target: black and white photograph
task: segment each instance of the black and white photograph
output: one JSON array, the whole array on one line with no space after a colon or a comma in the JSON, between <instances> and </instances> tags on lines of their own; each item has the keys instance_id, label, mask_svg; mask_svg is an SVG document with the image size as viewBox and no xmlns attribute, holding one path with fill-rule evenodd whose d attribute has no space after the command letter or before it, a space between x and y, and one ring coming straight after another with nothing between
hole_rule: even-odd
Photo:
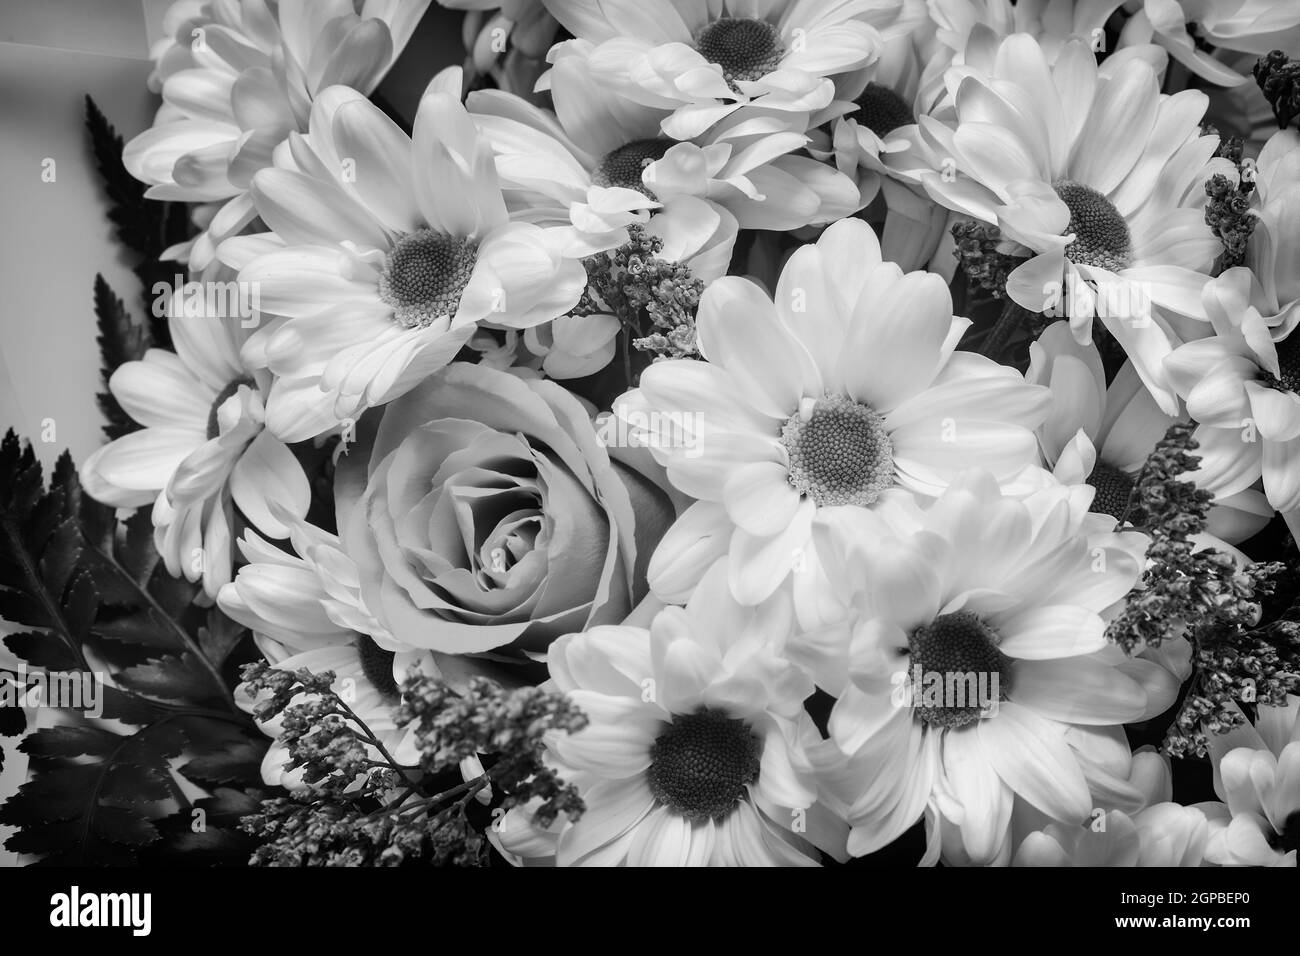
<instances>
[{"instance_id":1,"label":"black and white photograph","mask_svg":"<svg viewBox=\"0 0 1300 956\"><path fill-rule=\"evenodd\" d=\"M324 868L424 870L440 886L564 885L517 868L787 867L874 870L842 882L888 912L892 895L954 896L1011 918L1070 886L1091 888L1083 922L1113 938L1170 928L1241 946L1254 928L1294 934L1295 869L1300 835L1300 9L1296 0L3 0L0 4L0 636L0 873L32 873L31 922L146 937L183 868L204 886L383 894L387 876L324 881ZM990 882L951 871L1005 869Z\"/></svg>"}]
</instances>

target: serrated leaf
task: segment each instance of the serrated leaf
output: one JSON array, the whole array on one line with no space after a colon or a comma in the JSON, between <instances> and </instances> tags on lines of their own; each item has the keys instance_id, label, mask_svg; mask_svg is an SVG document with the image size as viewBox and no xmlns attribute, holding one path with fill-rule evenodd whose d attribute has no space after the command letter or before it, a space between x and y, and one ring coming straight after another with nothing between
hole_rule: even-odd
<instances>
[{"instance_id":1,"label":"serrated leaf","mask_svg":"<svg viewBox=\"0 0 1300 956\"><path fill-rule=\"evenodd\" d=\"M123 165L122 158L124 142L91 98L86 96L86 123L90 141L109 203L108 217L116 226L119 239L136 255L135 272L141 284L142 299L151 345L162 348L171 348L172 342L166 319L152 314L152 291L157 281L170 282L176 269L173 263L160 261L160 256L168 247L184 240L190 231L185 204L171 204L145 199L145 185L133 178Z\"/></svg>"},{"instance_id":2,"label":"serrated leaf","mask_svg":"<svg viewBox=\"0 0 1300 956\"><path fill-rule=\"evenodd\" d=\"M121 299L115 294L101 275L97 273L94 283L93 301L98 331L97 341L101 357L101 378L104 390L97 395L97 403L107 422L103 429L106 436L111 440L139 429L140 425L130 418L108 388L109 378L125 362L142 359L149 346L148 327L136 323L131 317Z\"/></svg>"},{"instance_id":3,"label":"serrated leaf","mask_svg":"<svg viewBox=\"0 0 1300 956\"><path fill-rule=\"evenodd\" d=\"M18 749L36 759L66 758L84 755L104 756L117 748L122 739L116 734L91 725L71 725L38 729L23 739Z\"/></svg>"},{"instance_id":4,"label":"serrated leaf","mask_svg":"<svg viewBox=\"0 0 1300 956\"><path fill-rule=\"evenodd\" d=\"M122 615L106 620L98 621L93 630L97 637L154 651L179 649L180 645L177 638L174 621L150 607L142 611Z\"/></svg>"},{"instance_id":5,"label":"serrated leaf","mask_svg":"<svg viewBox=\"0 0 1300 956\"><path fill-rule=\"evenodd\" d=\"M3 640L7 649L32 667L50 670L68 670L77 667L77 661L65 643L52 634L28 631L7 635Z\"/></svg>"},{"instance_id":6,"label":"serrated leaf","mask_svg":"<svg viewBox=\"0 0 1300 956\"><path fill-rule=\"evenodd\" d=\"M94 832L99 838L115 843L139 847L159 839L160 834L156 827L145 817L135 812L123 808L105 807L96 814L94 820Z\"/></svg>"},{"instance_id":7,"label":"serrated leaf","mask_svg":"<svg viewBox=\"0 0 1300 956\"><path fill-rule=\"evenodd\" d=\"M230 654L248 632L246 628L214 608L208 617L208 625L199 629L199 646L206 658L217 668L221 668Z\"/></svg>"},{"instance_id":8,"label":"serrated leaf","mask_svg":"<svg viewBox=\"0 0 1300 956\"><path fill-rule=\"evenodd\" d=\"M121 686L152 698L173 701L198 701L211 700L213 696L210 683L205 679L200 662L189 651L177 656L166 656L147 663L126 668L115 676Z\"/></svg>"},{"instance_id":9,"label":"serrated leaf","mask_svg":"<svg viewBox=\"0 0 1300 956\"><path fill-rule=\"evenodd\" d=\"M127 864L136 860L140 848L165 839L153 821L186 802L170 764L182 755L212 776L240 784L264 742L249 718L235 706L229 685L206 655L222 660L238 638L235 626L214 610L207 611L207 627L197 634L186 622L201 615L192 605L197 587L168 577L152 546L152 530L143 517L121 524L112 510L83 496L70 457L61 456L46 490L39 462L11 431L0 442L0 616L30 629L7 637L6 645L35 668L81 675L92 670L87 657L107 673L97 683L103 718L121 723L116 727L74 723L32 732L20 745L30 755L31 778L0 807L0 821L20 830L7 844L10 849L42 856L41 864Z\"/></svg>"},{"instance_id":10,"label":"serrated leaf","mask_svg":"<svg viewBox=\"0 0 1300 956\"><path fill-rule=\"evenodd\" d=\"M14 737L24 732L27 725L26 716L21 706L11 706L0 703L0 736ZM5 679L0 674L0 680Z\"/></svg>"},{"instance_id":11,"label":"serrated leaf","mask_svg":"<svg viewBox=\"0 0 1300 956\"><path fill-rule=\"evenodd\" d=\"M203 741L203 752L180 767L180 773L200 785L217 786L257 779L260 774L261 762L267 748L265 740L255 740L237 728L229 725L219 725L207 722L212 735Z\"/></svg>"},{"instance_id":12,"label":"serrated leaf","mask_svg":"<svg viewBox=\"0 0 1300 956\"><path fill-rule=\"evenodd\" d=\"M79 645L85 641L98 611L98 602L95 587L90 572L82 571L75 575L68 587L64 600L64 617L68 636Z\"/></svg>"}]
</instances>

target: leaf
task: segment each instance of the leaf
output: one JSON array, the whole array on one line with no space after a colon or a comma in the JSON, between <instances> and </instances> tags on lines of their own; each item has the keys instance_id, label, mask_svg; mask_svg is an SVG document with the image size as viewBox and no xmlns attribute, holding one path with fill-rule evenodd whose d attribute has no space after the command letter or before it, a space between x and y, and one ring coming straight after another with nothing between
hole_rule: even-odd
<instances>
[{"instance_id":1,"label":"leaf","mask_svg":"<svg viewBox=\"0 0 1300 956\"><path fill-rule=\"evenodd\" d=\"M116 225L118 238L138 257L134 269L142 287L142 305L148 318L149 344L162 348L172 348L169 326L165 318L154 315L152 290L159 281L170 285L174 273L182 270L160 258L168 247L184 240L189 232L186 206L180 203L169 204L145 198L146 186L132 177L122 162L124 142L91 98L86 96L86 123L91 147L109 203L108 218Z\"/></svg>"},{"instance_id":2,"label":"leaf","mask_svg":"<svg viewBox=\"0 0 1300 956\"><path fill-rule=\"evenodd\" d=\"M37 632L20 632L5 636L4 643L9 651L33 667L51 670L65 670L74 668L77 663L75 656L71 653L66 644L53 635Z\"/></svg>"},{"instance_id":3,"label":"leaf","mask_svg":"<svg viewBox=\"0 0 1300 956\"><path fill-rule=\"evenodd\" d=\"M261 763L266 750L264 743L252 741L244 734L229 725L217 725L209 722L204 729L206 735L202 742L202 753L180 767L180 772L197 784L210 787L230 784L259 778Z\"/></svg>"},{"instance_id":4,"label":"leaf","mask_svg":"<svg viewBox=\"0 0 1300 956\"><path fill-rule=\"evenodd\" d=\"M152 698L174 701L186 701L211 702L213 698L213 689L210 682L206 680L201 666L195 655L186 652L178 656L168 656L124 669L115 676L121 686Z\"/></svg>"},{"instance_id":5,"label":"leaf","mask_svg":"<svg viewBox=\"0 0 1300 956\"><path fill-rule=\"evenodd\" d=\"M103 809L96 815L94 827L95 834L105 840L133 846L143 846L159 838L159 832L151 822L127 810L109 807Z\"/></svg>"},{"instance_id":6,"label":"leaf","mask_svg":"<svg viewBox=\"0 0 1300 956\"><path fill-rule=\"evenodd\" d=\"M97 341L101 357L101 378L104 390L97 395L97 402L107 421L103 429L108 439L115 439L142 427L126 413L108 388L109 378L125 362L142 359L151 341L147 327L137 323L132 319L123 302L112 290L101 274L97 274L94 283L94 309L98 331Z\"/></svg>"},{"instance_id":7,"label":"leaf","mask_svg":"<svg viewBox=\"0 0 1300 956\"><path fill-rule=\"evenodd\" d=\"M219 668L223 666L231 653L248 632L246 628L214 609L209 615L207 626L200 628L198 633L200 649L212 664Z\"/></svg>"},{"instance_id":8,"label":"leaf","mask_svg":"<svg viewBox=\"0 0 1300 956\"><path fill-rule=\"evenodd\" d=\"M83 755L104 756L116 747L120 739L115 733L92 726L64 726L38 729L23 740L18 749L38 759L46 759L58 757L74 757Z\"/></svg>"},{"instance_id":9,"label":"leaf","mask_svg":"<svg viewBox=\"0 0 1300 956\"><path fill-rule=\"evenodd\" d=\"M18 828L5 845L16 852L41 856L42 865L126 865L136 862L142 849L182 835L180 828L157 825L189 805L172 765L183 758L197 776L235 785L257 785L266 740L236 705L221 668L245 631L215 610L192 607L197 587L168 576L153 547L151 528L139 516L120 523L113 510L83 495L70 457L61 455L46 489L39 462L11 431L0 442L0 615L28 629L7 636L5 645L33 670L80 679L92 673L97 694L54 726L34 730L18 745L29 757L31 778L0 807L0 822ZM4 708L4 731L22 732L9 713L22 717L20 708ZM246 859L247 847L238 841L214 840L227 851L237 846Z\"/></svg>"},{"instance_id":10,"label":"leaf","mask_svg":"<svg viewBox=\"0 0 1300 956\"><path fill-rule=\"evenodd\" d=\"M235 788L217 787L212 796L195 801L193 807L156 822L165 839L150 847L145 857L146 861L175 865L205 866L222 865L245 866L257 843L253 837L239 829L240 819L260 808L260 794L255 790L250 793Z\"/></svg>"}]
</instances>

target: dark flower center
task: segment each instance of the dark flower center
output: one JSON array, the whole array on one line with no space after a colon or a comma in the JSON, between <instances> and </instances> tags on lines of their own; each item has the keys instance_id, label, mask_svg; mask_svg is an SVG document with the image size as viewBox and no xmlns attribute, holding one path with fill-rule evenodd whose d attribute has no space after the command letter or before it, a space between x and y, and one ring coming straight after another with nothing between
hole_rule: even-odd
<instances>
[{"instance_id":1,"label":"dark flower center","mask_svg":"<svg viewBox=\"0 0 1300 956\"><path fill-rule=\"evenodd\" d=\"M896 91L888 87L871 81L855 101L857 109L848 115L860 125L865 126L882 139L897 128L913 123L914 119L911 108Z\"/></svg>"},{"instance_id":2,"label":"dark flower center","mask_svg":"<svg viewBox=\"0 0 1300 956\"><path fill-rule=\"evenodd\" d=\"M1264 372L1264 383L1278 390L1300 394L1300 334L1293 333L1282 341L1275 344L1279 365L1280 377L1275 377L1270 373Z\"/></svg>"},{"instance_id":3,"label":"dark flower center","mask_svg":"<svg viewBox=\"0 0 1300 956\"><path fill-rule=\"evenodd\" d=\"M358 634L356 646L364 675L386 700L395 701L400 695L393 671L395 652L383 650L371 637Z\"/></svg>"},{"instance_id":4,"label":"dark flower center","mask_svg":"<svg viewBox=\"0 0 1300 956\"><path fill-rule=\"evenodd\" d=\"M1132 259L1131 237L1127 223L1110 201L1091 187L1068 180L1055 183L1053 187L1059 197L1069 209L1070 219L1065 232L1074 233L1076 238L1065 250L1066 257L1074 262L1114 271L1127 267Z\"/></svg>"},{"instance_id":5,"label":"dark flower center","mask_svg":"<svg viewBox=\"0 0 1300 956\"><path fill-rule=\"evenodd\" d=\"M959 611L941 615L928 624L917 627L909 637L909 676L917 718L932 726L942 728L962 727L978 719L989 702L983 698L996 692L998 700L1004 699L1010 683L1010 659L998 649L999 637L984 621L971 612ZM922 682L919 687L915 682L919 673Z\"/></svg>"},{"instance_id":6,"label":"dark flower center","mask_svg":"<svg viewBox=\"0 0 1300 956\"><path fill-rule=\"evenodd\" d=\"M237 393L240 386L257 387L254 379L247 376L241 376L231 381L218 392L210 407L207 420L206 435L208 441L218 436L220 431L218 412L222 404L228 399Z\"/></svg>"},{"instance_id":7,"label":"dark flower center","mask_svg":"<svg viewBox=\"0 0 1300 956\"><path fill-rule=\"evenodd\" d=\"M461 296L470 279L477 260L478 243L425 228L402 237L388 255L379 279L378 291L381 300L393 309L397 323L407 328L427 327L440 318L455 315L459 307Z\"/></svg>"},{"instance_id":8,"label":"dark flower center","mask_svg":"<svg viewBox=\"0 0 1300 956\"><path fill-rule=\"evenodd\" d=\"M651 190L643 183L642 176L645 168L662 157L676 142L671 140L645 139L630 142L611 151L600 160L592 174L592 184L603 187L619 187L637 190L652 200L656 198Z\"/></svg>"},{"instance_id":9,"label":"dark flower center","mask_svg":"<svg viewBox=\"0 0 1300 956\"><path fill-rule=\"evenodd\" d=\"M723 819L732 811L744 796L746 786L758 780L763 743L744 721L728 717L725 712L703 709L691 715L675 715L671 723L657 738L650 749L651 763L646 775L649 787L656 799L674 813L692 822Z\"/></svg>"},{"instance_id":10,"label":"dark flower center","mask_svg":"<svg viewBox=\"0 0 1300 956\"><path fill-rule=\"evenodd\" d=\"M1134 477L1098 458L1091 473L1085 482L1097 490L1089 510L1095 513L1106 514L1121 520L1126 514L1135 481Z\"/></svg>"},{"instance_id":11,"label":"dark flower center","mask_svg":"<svg viewBox=\"0 0 1300 956\"><path fill-rule=\"evenodd\" d=\"M880 415L873 409L844 397L834 396L817 400L809 417L804 417L802 410L791 417L782 428L781 440L789 455L789 481L796 490L823 506L846 505L870 506L894 482L894 466L891 442Z\"/></svg>"},{"instance_id":12,"label":"dark flower center","mask_svg":"<svg viewBox=\"0 0 1300 956\"><path fill-rule=\"evenodd\" d=\"M743 17L718 19L704 27L695 37L695 48L705 59L721 67L726 81L734 88L738 81L756 81L777 69L785 53L778 28L763 20Z\"/></svg>"}]
</instances>

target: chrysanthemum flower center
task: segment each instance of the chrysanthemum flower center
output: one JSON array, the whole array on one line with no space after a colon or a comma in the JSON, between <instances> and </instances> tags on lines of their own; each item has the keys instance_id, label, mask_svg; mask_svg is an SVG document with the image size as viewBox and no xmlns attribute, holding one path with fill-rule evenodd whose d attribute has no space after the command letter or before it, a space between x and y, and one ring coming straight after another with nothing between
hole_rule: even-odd
<instances>
[{"instance_id":1,"label":"chrysanthemum flower center","mask_svg":"<svg viewBox=\"0 0 1300 956\"><path fill-rule=\"evenodd\" d=\"M860 125L865 126L882 139L899 127L913 123L914 119L911 108L896 91L888 87L871 81L855 101L857 109L848 115Z\"/></svg>"},{"instance_id":2,"label":"chrysanthemum flower center","mask_svg":"<svg viewBox=\"0 0 1300 956\"><path fill-rule=\"evenodd\" d=\"M442 317L455 315L459 307L461 296L471 277L477 258L478 246L472 240L451 236L426 228L409 234L400 239L386 258L379 280L379 298L392 308L397 322L407 328L426 327Z\"/></svg>"},{"instance_id":3,"label":"chrysanthemum flower center","mask_svg":"<svg viewBox=\"0 0 1300 956\"><path fill-rule=\"evenodd\" d=\"M209 409L206 428L206 436L209 441L218 436L220 432L218 412L222 404L237 393L240 386L256 387L256 383L251 377L241 376L231 381L218 392Z\"/></svg>"},{"instance_id":4,"label":"chrysanthemum flower center","mask_svg":"<svg viewBox=\"0 0 1300 956\"><path fill-rule=\"evenodd\" d=\"M778 28L760 18L721 18L707 25L695 37L695 48L705 59L721 67L728 84L734 86L737 81L756 81L777 69L785 53Z\"/></svg>"},{"instance_id":5,"label":"chrysanthemum flower center","mask_svg":"<svg viewBox=\"0 0 1300 956\"><path fill-rule=\"evenodd\" d=\"M941 615L928 624L917 627L909 637L909 674L918 718L931 726L949 728L964 726L978 719L989 702L980 698L995 692L1001 700L1010 684L1010 659L999 650L998 634L975 614L965 611ZM915 676L920 673L923 685L916 687ZM937 702L931 693L936 687L939 692Z\"/></svg>"},{"instance_id":6,"label":"chrysanthemum flower center","mask_svg":"<svg viewBox=\"0 0 1300 956\"><path fill-rule=\"evenodd\" d=\"M396 700L400 695L393 671L395 652L383 650L370 636L358 634L356 646L364 675L386 700Z\"/></svg>"},{"instance_id":7,"label":"chrysanthemum flower center","mask_svg":"<svg viewBox=\"0 0 1300 956\"><path fill-rule=\"evenodd\" d=\"M1097 490L1089 510L1095 513L1106 514L1121 520L1125 516L1135 481L1133 476L1103 461L1098 458L1091 473L1085 481Z\"/></svg>"},{"instance_id":8,"label":"chrysanthemum flower center","mask_svg":"<svg viewBox=\"0 0 1300 956\"><path fill-rule=\"evenodd\" d=\"M1265 373L1265 383L1279 390L1300 394L1300 334L1294 333L1275 345L1279 364L1280 376L1275 378L1269 373Z\"/></svg>"},{"instance_id":9,"label":"chrysanthemum flower center","mask_svg":"<svg viewBox=\"0 0 1300 956\"><path fill-rule=\"evenodd\" d=\"M1054 191L1069 209L1070 219L1065 232L1074 233L1076 238L1065 250L1066 257L1074 262L1114 271L1127 267L1132 259L1131 237L1128 225L1121 214L1105 196L1090 187L1073 181L1064 180L1053 184Z\"/></svg>"},{"instance_id":10,"label":"chrysanthemum flower center","mask_svg":"<svg viewBox=\"0 0 1300 956\"><path fill-rule=\"evenodd\" d=\"M676 142L671 140L645 139L630 142L611 151L600 160L592 174L592 184L603 187L619 187L637 190L651 199L657 198L642 180L644 169L652 163L662 158Z\"/></svg>"},{"instance_id":11,"label":"chrysanthemum flower center","mask_svg":"<svg viewBox=\"0 0 1300 956\"><path fill-rule=\"evenodd\" d=\"M763 744L744 721L732 718L720 711L703 709L691 715L677 715L654 742L650 750L651 762L647 774L648 785L654 797L671 811L693 822L722 819L730 813L744 796L745 787L758 779Z\"/></svg>"},{"instance_id":12,"label":"chrysanthemum flower center","mask_svg":"<svg viewBox=\"0 0 1300 956\"><path fill-rule=\"evenodd\" d=\"M791 417L782 427L781 440L789 455L789 481L797 491L810 497L820 506L850 505L869 506L894 482L894 465L891 442L881 417L874 409L841 396L828 396L816 401L809 412L805 407Z\"/></svg>"}]
</instances>

